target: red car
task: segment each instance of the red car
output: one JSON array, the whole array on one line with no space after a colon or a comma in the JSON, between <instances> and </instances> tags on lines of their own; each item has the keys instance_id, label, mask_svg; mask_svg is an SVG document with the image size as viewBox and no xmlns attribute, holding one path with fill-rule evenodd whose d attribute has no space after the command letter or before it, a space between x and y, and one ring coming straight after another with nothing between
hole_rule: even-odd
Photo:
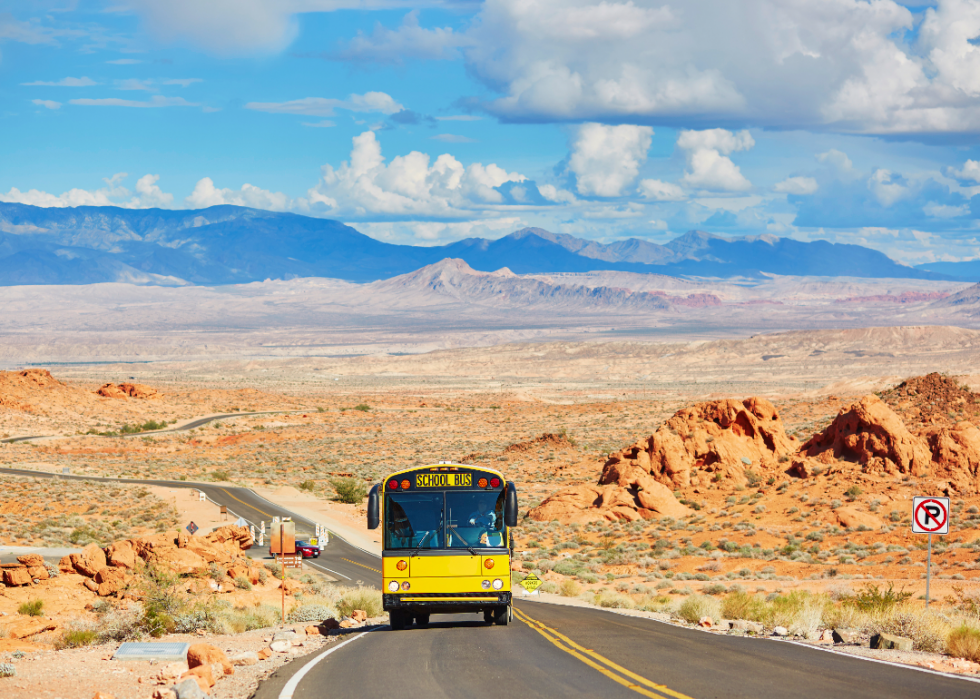
<instances>
[{"instance_id":1,"label":"red car","mask_svg":"<svg viewBox=\"0 0 980 699\"><path fill-rule=\"evenodd\" d=\"M301 554L302 558L318 558L320 554L320 550L318 546L312 545L305 541L297 540L295 543L297 553ZM269 553L270 557L275 557L275 556L270 545Z\"/></svg>"}]
</instances>

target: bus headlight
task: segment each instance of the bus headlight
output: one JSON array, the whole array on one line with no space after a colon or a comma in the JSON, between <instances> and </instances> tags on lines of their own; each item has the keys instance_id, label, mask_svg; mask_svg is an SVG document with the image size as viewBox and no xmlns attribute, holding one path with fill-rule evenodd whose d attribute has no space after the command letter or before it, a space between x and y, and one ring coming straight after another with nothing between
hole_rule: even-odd
<instances>
[{"instance_id":1,"label":"bus headlight","mask_svg":"<svg viewBox=\"0 0 980 699\"><path fill-rule=\"evenodd\" d=\"M407 591L410 589L410 584L408 581L404 581L401 585L402 590Z\"/></svg>"},{"instance_id":2,"label":"bus headlight","mask_svg":"<svg viewBox=\"0 0 980 699\"><path fill-rule=\"evenodd\" d=\"M502 580L498 578L499 579L494 579L492 583L493 589L497 590L501 590L503 586L503 584Z\"/></svg>"},{"instance_id":3,"label":"bus headlight","mask_svg":"<svg viewBox=\"0 0 980 699\"><path fill-rule=\"evenodd\" d=\"M488 590L491 586L491 581L485 579L481 581L481 585L483 589Z\"/></svg>"},{"instance_id":4,"label":"bus headlight","mask_svg":"<svg viewBox=\"0 0 980 699\"><path fill-rule=\"evenodd\" d=\"M397 592L399 589L399 584L397 581L393 580L388 583L388 588L390 592Z\"/></svg>"}]
</instances>

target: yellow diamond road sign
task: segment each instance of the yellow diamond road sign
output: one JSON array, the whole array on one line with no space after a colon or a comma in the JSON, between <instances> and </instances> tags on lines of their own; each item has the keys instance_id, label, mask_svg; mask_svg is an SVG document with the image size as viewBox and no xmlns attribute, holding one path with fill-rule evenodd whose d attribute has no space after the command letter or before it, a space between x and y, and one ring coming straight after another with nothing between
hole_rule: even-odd
<instances>
[{"instance_id":1,"label":"yellow diamond road sign","mask_svg":"<svg viewBox=\"0 0 980 699\"><path fill-rule=\"evenodd\" d=\"M541 585L543 581L531 572L527 577L520 581L520 585L524 587L529 592L533 592Z\"/></svg>"}]
</instances>

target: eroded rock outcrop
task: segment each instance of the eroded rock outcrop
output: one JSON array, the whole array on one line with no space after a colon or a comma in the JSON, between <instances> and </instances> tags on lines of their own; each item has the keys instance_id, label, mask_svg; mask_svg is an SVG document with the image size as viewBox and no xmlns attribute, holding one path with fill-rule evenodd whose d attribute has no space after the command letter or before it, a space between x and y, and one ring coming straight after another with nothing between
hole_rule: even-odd
<instances>
[{"instance_id":1,"label":"eroded rock outcrop","mask_svg":"<svg viewBox=\"0 0 980 699\"><path fill-rule=\"evenodd\" d=\"M702 403L679 411L652 435L611 456L606 463L600 483L609 481L606 471L624 462L639 466L659 482L671 488L685 487L710 478L716 480L728 479L744 485L746 468L767 469L776 467L781 456L795 452L796 441L787 435L775 408L767 399L751 397L742 401L724 400Z\"/></svg>"},{"instance_id":2,"label":"eroded rock outcrop","mask_svg":"<svg viewBox=\"0 0 980 699\"><path fill-rule=\"evenodd\" d=\"M532 519L543 521L557 520L566 523L602 520L633 520L642 518L681 517L691 512L674 497L672 490L705 483L709 480L724 481L734 486L745 485L747 469L762 471L778 469L780 458L796 451L796 441L787 435L775 408L768 400L752 397L742 401L724 400L702 403L679 411L652 435L610 456L605 463L597 484L574 486L557 492L528 513Z\"/></svg>"},{"instance_id":3,"label":"eroded rock outcrop","mask_svg":"<svg viewBox=\"0 0 980 699\"><path fill-rule=\"evenodd\" d=\"M875 395L868 395L846 409L842 409L833 422L822 432L815 435L800 448L801 455L826 458L831 456L835 459L860 463L864 471L870 473L899 473L923 476L929 473L932 456L925 440L911 433L897 414Z\"/></svg>"}]
</instances>

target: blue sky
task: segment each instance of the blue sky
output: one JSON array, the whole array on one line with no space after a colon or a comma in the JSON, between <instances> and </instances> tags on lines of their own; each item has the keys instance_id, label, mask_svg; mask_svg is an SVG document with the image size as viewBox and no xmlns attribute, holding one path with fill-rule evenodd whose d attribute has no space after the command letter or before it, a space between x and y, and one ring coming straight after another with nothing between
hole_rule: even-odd
<instances>
[{"instance_id":1,"label":"blue sky","mask_svg":"<svg viewBox=\"0 0 980 699\"><path fill-rule=\"evenodd\" d=\"M848 0L688 0L684 1L502 0L415 3L374 0L146 0L0 2L0 199L46 206L110 205L188 209L227 203L340 219L381 240L429 245L471 236L498 237L528 224L606 242L633 236L662 243L694 227L725 235L775 235L866 244L907 263L980 257L980 1L907 2Z\"/></svg>"}]
</instances>

